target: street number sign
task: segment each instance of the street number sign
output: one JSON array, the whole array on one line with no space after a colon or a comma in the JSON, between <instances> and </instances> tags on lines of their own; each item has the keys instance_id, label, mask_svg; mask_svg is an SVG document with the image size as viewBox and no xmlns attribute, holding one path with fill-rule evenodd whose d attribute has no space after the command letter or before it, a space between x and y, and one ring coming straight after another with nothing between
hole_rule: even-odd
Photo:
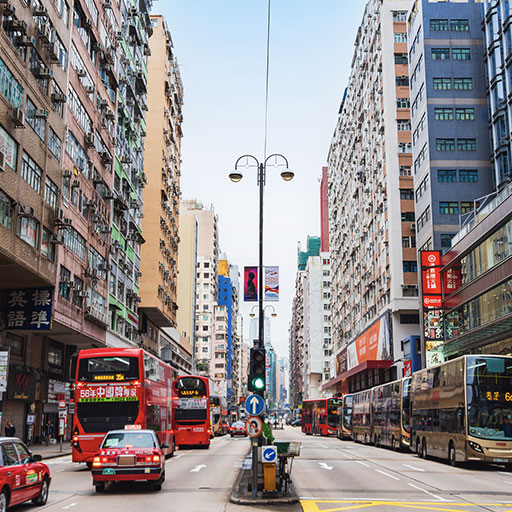
<instances>
[{"instance_id":1,"label":"street number sign","mask_svg":"<svg viewBox=\"0 0 512 512\"><path fill-rule=\"evenodd\" d=\"M264 412L265 408L265 403L262 397L258 395L253 394L248 396L245 402L245 408L249 415L258 416Z\"/></svg>"},{"instance_id":2,"label":"street number sign","mask_svg":"<svg viewBox=\"0 0 512 512\"><path fill-rule=\"evenodd\" d=\"M275 446L266 446L262 448L262 461L266 463L272 463L276 462L277 456L277 447Z\"/></svg>"},{"instance_id":3,"label":"street number sign","mask_svg":"<svg viewBox=\"0 0 512 512\"><path fill-rule=\"evenodd\" d=\"M246 420L245 425L247 433L251 437L258 437L262 433L263 427L263 423L261 419L257 416L251 416Z\"/></svg>"}]
</instances>

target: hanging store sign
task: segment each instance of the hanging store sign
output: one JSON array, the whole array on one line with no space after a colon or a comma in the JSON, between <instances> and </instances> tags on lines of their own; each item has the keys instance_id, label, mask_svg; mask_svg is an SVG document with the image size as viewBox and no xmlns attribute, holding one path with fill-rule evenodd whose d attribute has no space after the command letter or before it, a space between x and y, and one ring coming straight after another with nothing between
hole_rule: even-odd
<instances>
[{"instance_id":1,"label":"hanging store sign","mask_svg":"<svg viewBox=\"0 0 512 512\"><path fill-rule=\"evenodd\" d=\"M5 351L0 351L0 393L7 391L7 384L9 369L9 351L7 350Z\"/></svg>"},{"instance_id":2,"label":"hanging store sign","mask_svg":"<svg viewBox=\"0 0 512 512\"><path fill-rule=\"evenodd\" d=\"M250 302L254 302L258 300L258 267L244 267L244 301Z\"/></svg>"},{"instance_id":3,"label":"hanging store sign","mask_svg":"<svg viewBox=\"0 0 512 512\"><path fill-rule=\"evenodd\" d=\"M15 289L7 291L7 303L6 326L9 330L51 330L51 320L53 288L27 288L25 289Z\"/></svg>"},{"instance_id":4,"label":"hanging store sign","mask_svg":"<svg viewBox=\"0 0 512 512\"><path fill-rule=\"evenodd\" d=\"M279 301L279 266L269 266L265 268L265 273L264 277L265 283L265 288L264 301Z\"/></svg>"},{"instance_id":5,"label":"hanging store sign","mask_svg":"<svg viewBox=\"0 0 512 512\"><path fill-rule=\"evenodd\" d=\"M421 251L422 292L423 302L423 308L440 308L442 304L441 267L441 251Z\"/></svg>"},{"instance_id":6,"label":"hanging store sign","mask_svg":"<svg viewBox=\"0 0 512 512\"><path fill-rule=\"evenodd\" d=\"M8 377L7 398L12 400L33 401L35 400L36 392L36 375L30 370L25 368L21 369L17 369L11 366Z\"/></svg>"}]
</instances>

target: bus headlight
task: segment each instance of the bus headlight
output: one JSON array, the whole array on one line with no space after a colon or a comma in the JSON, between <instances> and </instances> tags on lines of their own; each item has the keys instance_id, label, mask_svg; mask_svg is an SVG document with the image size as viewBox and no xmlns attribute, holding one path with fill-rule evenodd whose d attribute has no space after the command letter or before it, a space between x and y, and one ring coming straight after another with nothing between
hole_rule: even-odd
<instances>
[{"instance_id":1,"label":"bus headlight","mask_svg":"<svg viewBox=\"0 0 512 512\"><path fill-rule=\"evenodd\" d=\"M469 441L469 446L474 450L480 453L483 453L483 449L482 448L479 444L472 441Z\"/></svg>"}]
</instances>

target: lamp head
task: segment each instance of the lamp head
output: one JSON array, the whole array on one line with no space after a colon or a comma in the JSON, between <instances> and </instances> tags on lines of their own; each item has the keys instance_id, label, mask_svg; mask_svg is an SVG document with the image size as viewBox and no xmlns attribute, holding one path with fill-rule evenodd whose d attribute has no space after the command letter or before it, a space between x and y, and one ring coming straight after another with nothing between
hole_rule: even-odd
<instances>
[{"instance_id":1,"label":"lamp head","mask_svg":"<svg viewBox=\"0 0 512 512\"><path fill-rule=\"evenodd\" d=\"M249 316L252 318L255 317L255 313L253 313L251 312Z\"/></svg>"},{"instance_id":2,"label":"lamp head","mask_svg":"<svg viewBox=\"0 0 512 512\"><path fill-rule=\"evenodd\" d=\"M281 178L285 181L290 181L293 179L294 175L294 174L290 169L286 168L281 174Z\"/></svg>"},{"instance_id":3,"label":"lamp head","mask_svg":"<svg viewBox=\"0 0 512 512\"><path fill-rule=\"evenodd\" d=\"M274 318L277 317L277 313L273 312L275 313L273 313L270 315Z\"/></svg>"},{"instance_id":4,"label":"lamp head","mask_svg":"<svg viewBox=\"0 0 512 512\"><path fill-rule=\"evenodd\" d=\"M232 182L236 183L240 182L243 177L243 176L239 171L235 170L229 174L229 177Z\"/></svg>"}]
</instances>

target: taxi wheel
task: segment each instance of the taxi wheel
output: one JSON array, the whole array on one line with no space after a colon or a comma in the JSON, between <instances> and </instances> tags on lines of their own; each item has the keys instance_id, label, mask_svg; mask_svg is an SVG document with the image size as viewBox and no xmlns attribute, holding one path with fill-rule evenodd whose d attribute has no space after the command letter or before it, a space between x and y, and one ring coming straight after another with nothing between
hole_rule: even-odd
<instances>
[{"instance_id":1,"label":"taxi wheel","mask_svg":"<svg viewBox=\"0 0 512 512\"><path fill-rule=\"evenodd\" d=\"M101 493L105 491L105 486L104 482L97 482L99 483L95 483L95 489L97 493Z\"/></svg>"},{"instance_id":2,"label":"taxi wheel","mask_svg":"<svg viewBox=\"0 0 512 512\"><path fill-rule=\"evenodd\" d=\"M40 492L38 496L32 500L32 504L39 506L43 506L47 503L49 492L49 482L47 478L45 477L42 482Z\"/></svg>"},{"instance_id":3,"label":"taxi wheel","mask_svg":"<svg viewBox=\"0 0 512 512\"><path fill-rule=\"evenodd\" d=\"M8 491L4 490L0 493L0 512L6 512L8 507L9 500L8 497L7 492Z\"/></svg>"}]
</instances>

